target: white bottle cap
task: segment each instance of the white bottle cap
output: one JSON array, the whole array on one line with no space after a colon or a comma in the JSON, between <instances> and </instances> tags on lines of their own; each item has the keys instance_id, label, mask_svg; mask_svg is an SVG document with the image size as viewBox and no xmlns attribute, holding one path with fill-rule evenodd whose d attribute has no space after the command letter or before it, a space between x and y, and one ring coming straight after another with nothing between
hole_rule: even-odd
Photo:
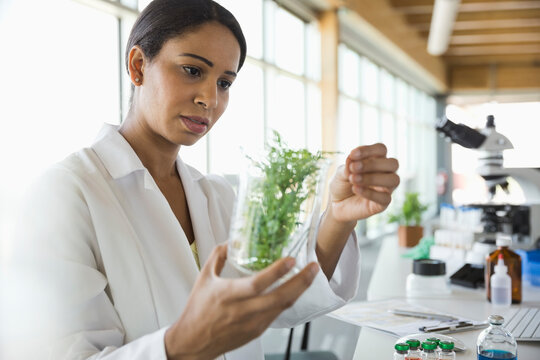
<instances>
[{"instance_id":1,"label":"white bottle cap","mask_svg":"<svg viewBox=\"0 0 540 360\"><path fill-rule=\"evenodd\" d=\"M508 247L512 245L512 239L511 235L502 233L497 233L496 240L496 245L499 246L504 246Z\"/></svg>"},{"instance_id":2,"label":"white bottle cap","mask_svg":"<svg viewBox=\"0 0 540 360\"><path fill-rule=\"evenodd\" d=\"M497 265L494 267L495 273L507 274L507 266L505 265L502 253L500 254L499 255Z\"/></svg>"}]
</instances>

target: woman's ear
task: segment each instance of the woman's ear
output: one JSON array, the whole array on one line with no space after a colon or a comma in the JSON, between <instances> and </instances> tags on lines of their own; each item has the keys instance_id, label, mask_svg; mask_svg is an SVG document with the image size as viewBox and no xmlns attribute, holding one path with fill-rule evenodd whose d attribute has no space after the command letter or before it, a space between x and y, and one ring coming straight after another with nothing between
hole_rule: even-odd
<instances>
[{"instance_id":1,"label":"woman's ear","mask_svg":"<svg viewBox=\"0 0 540 360\"><path fill-rule=\"evenodd\" d=\"M134 86L138 86L142 85L145 60L144 54L142 50L139 46L135 46L130 49L128 60L128 67L130 78Z\"/></svg>"}]
</instances>

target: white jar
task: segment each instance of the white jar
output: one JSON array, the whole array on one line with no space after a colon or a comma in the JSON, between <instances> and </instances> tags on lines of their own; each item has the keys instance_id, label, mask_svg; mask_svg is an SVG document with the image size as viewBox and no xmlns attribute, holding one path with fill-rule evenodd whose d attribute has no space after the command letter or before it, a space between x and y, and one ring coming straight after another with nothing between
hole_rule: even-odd
<instances>
[{"instance_id":1,"label":"white jar","mask_svg":"<svg viewBox=\"0 0 540 360\"><path fill-rule=\"evenodd\" d=\"M413 265L413 273L408 275L406 283L406 293L408 297L431 297L444 296L448 295L451 291L446 278L445 263L439 260L425 259L414 260Z\"/></svg>"}]
</instances>

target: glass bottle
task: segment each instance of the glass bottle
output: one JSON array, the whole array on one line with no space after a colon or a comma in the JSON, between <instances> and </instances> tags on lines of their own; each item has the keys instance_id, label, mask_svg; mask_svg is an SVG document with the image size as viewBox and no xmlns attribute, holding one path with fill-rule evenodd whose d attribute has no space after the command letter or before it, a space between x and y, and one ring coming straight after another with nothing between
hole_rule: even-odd
<instances>
[{"instance_id":1,"label":"glass bottle","mask_svg":"<svg viewBox=\"0 0 540 360\"><path fill-rule=\"evenodd\" d=\"M394 345L395 350L393 359L396 360L405 360L409 350L409 344L405 343L398 343Z\"/></svg>"},{"instance_id":2,"label":"glass bottle","mask_svg":"<svg viewBox=\"0 0 540 360\"><path fill-rule=\"evenodd\" d=\"M408 355L405 358L405 360L421 360L421 358L420 341L416 339L410 339L406 341L409 345L410 346Z\"/></svg>"},{"instance_id":3,"label":"glass bottle","mask_svg":"<svg viewBox=\"0 0 540 360\"><path fill-rule=\"evenodd\" d=\"M439 360L455 360L456 356L454 350L454 343L450 341L441 341L439 344L440 349L438 357Z\"/></svg>"},{"instance_id":4,"label":"glass bottle","mask_svg":"<svg viewBox=\"0 0 540 360\"><path fill-rule=\"evenodd\" d=\"M422 343L422 348L421 359L424 360L437 360L437 352L436 354L437 345L435 342L427 341L423 342Z\"/></svg>"},{"instance_id":5,"label":"glass bottle","mask_svg":"<svg viewBox=\"0 0 540 360\"><path fill-rule=\"evenodd\" d=\"M511 278L512 292L512 304L520 304L522 300L522 286L521 281L522 271L521 256L508 248L512 243L512 239L510 235L504 234L497 234L496 244L499 248L487 256L486 260L485 279L487 299L491 302L491 289L490 282L491 276L494 272L494 268L498 261L499 254L503 255L504 262L508 269L508 274Z\"/></svg>"},{"instance_id":6,"label":"glass bottle","mask_svg":"<svg viewBox=\"0 0 540 360\"><path fill-rule=\"evenodd\" d=\"M512 334L510 333L502 326L504 322L504 318L499 315L491 315L488 319L490 326L482 331L478 337L477 342L477 348L478 360L508 359L513 360L517 360L517 344Z\"/></svg>"}]
</instances>

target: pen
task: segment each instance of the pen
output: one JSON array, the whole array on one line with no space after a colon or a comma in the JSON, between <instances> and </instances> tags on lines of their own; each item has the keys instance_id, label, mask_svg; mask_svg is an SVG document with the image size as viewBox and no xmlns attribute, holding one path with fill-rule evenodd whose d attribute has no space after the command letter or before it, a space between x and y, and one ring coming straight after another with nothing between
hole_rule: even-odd
<instances>
[{"instance_id":1,"label":"pen","mask_svg":"<svg viewBox=\"0 0 540 360\"><path fill-rule=\"evenodd\" d=\"M471 322L467 321L461 321L456 323L440 326L430 326L432 327L425 326L418 328L422 332L436 332L443 333L456 332L465 331L482 328L485 328L488 324L484 322L482 323L475 324Z\"/></svg>"},{"instance_id":2,"label":"pen","mask_svg":"<svg viewBox=\"0 0 540 360\"><path fill-rule=\"evenodd\" d=\"M396 315L405 316L407 316L421 318L438 320L445 321L453 321L458 320L458 319L452 316L440 314L428 313L420 312L405 310L397 309L389 310L389 312Z\"/></svg>"}]
</instances>

